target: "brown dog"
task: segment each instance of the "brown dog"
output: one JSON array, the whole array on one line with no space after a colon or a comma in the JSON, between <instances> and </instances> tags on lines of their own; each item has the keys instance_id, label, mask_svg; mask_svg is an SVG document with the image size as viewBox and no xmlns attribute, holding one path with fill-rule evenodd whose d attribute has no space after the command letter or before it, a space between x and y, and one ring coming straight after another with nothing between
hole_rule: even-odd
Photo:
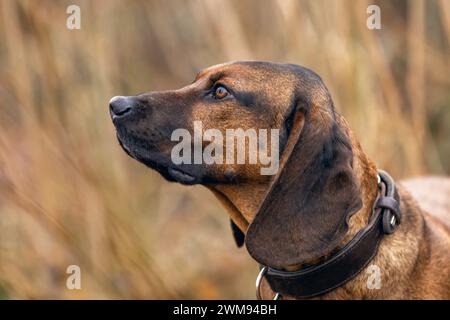
<instances>
[{"instance_id":1,"label":"brown dog","mask_svg":"<svg viewBox=\"0 0 450 320\"><path fill-rule=\"evenodd\" d=\"M185 184L203 184L211 190L228 210L232 220L246 236L245 242L250 255L260 263L275 269L296 270L328 260L365 227L373 214L374 205L379 193L376 166L365 154L343 118L336 112L330 95L319 76L304 67L266 62L236 62L211 67L199 73L193 83L179 90L149 93L136 96L113 98L110 103L110 111L120 144L129 155L156 170L167 179ZM417 197L422 198L431 192L442 200L425 199L422 210L413 198L401 185L397 185L402 216L401 223L393 234L383 236L375 256L369 262L380 270L381 285L375 288L368 286L369 269L363 269L339 286L316 297L329 299L450 299L450 179L424 179L427 184L434 183L436 187L419 190L423 182L415 180L409 184L419 186ZM254 164L215 163L209 164L172 163L171 153L176 143L170 137L178 127L194 132L194 121L201 121L204 128L214 128L224 133L228 129L279 129L280 168L275 176L260 174L261 162ZM261 289L263 298L271 299L275 294L264 280ZM283 294L283 298L295 298L296 295Z\"/></svg>"}]
</instances>

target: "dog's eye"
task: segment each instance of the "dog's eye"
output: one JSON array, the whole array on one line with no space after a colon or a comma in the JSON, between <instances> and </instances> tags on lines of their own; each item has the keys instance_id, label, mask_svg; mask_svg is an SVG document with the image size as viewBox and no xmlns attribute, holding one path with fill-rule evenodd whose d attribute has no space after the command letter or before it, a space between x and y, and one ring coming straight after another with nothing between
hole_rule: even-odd
<instances>
[{"instance_id":1,"label":"dog's eye","mask_svg":"<svg viewBox=\"0 0 450 320\"><path fill-rule=\"evenodd\" d=\"M229 93L226 88L222 86L219 86L215 88L214 93L214 97L217 99L222 99L227 96L228 96Z\"/></svg>"}]
</instances>

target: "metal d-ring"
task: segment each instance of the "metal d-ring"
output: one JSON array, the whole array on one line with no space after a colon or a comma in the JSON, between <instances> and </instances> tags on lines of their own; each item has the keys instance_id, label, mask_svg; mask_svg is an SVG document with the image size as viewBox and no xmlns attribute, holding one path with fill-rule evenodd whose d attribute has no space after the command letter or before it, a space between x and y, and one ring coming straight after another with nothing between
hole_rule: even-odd
<instances>
[{"instance_id":1,"label":"metal d-ring","mask_svg":"<svg viewBox=\"0 0 450 320\"><path fill-rule=\"evenodd\" d=\"M264 266L260 271L256 279L256 296L257 300L262 300L260 289L260 286L264 277L268 270L268 266ZM273 300L280 300L282 296L281 295L281 294L276 292L275 296L274 296Z\"/></svg>"}]
</instances>

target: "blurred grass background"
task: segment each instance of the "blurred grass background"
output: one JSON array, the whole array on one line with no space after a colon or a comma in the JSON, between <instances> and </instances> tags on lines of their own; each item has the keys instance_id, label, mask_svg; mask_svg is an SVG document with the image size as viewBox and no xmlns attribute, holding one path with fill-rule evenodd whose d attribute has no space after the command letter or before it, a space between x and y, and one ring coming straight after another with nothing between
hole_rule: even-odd
<instances>
[{"instance_id":1,"label":"blurred grass background","mask_svg":"<svg viewBox=\"0 0 450 320\"><path fill-rule=\"evenodd\" d=\"M155 173L127 157L116 141L107 106L110 97L180 87L190 82L197 71L210 65L231 60L268 60L296 63L312 68L320 74L331 91L338 109L346 116L366 151L377 163L398 178L423 174L448 174L450 170L450 0L374 1L220 0L122 1L23 1L1 0L0 9L0 298L254 298L254 281L258 268L245 251L234 247L226 212L208 191L201 187L184 187L166 182ZM71 264L80 265L82 290L66 290L66 267ZM71 3L81 6L81 30L66 30L66 9ZM366 7L374 3L381 7L382 30L368 30Z\"/></svg>"}]
</instances>

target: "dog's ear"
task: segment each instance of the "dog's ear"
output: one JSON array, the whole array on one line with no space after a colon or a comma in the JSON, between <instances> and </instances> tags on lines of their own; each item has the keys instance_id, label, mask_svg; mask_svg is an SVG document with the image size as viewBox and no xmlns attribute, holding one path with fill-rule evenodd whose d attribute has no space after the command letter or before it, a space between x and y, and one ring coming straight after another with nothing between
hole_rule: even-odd
<instances>
[{"instance_id":1,"label":"dog's ear","mask_svg":"<svg viewBox=\"0 0 450 320\"><path fill-rule=\"evenodd\" d=\"M299 100L294 105L289 121L291 121L289 135L280 160L280 168L272 183L266 196L246 234L246 246L251 256L258 262L275 268L279 268L315 260L331 252L342 240L348 229L348 220L362 205L358 183L352 169L353 156L351 143L335 112L331 99L327 93L326 106L314 105L314 99Z\"/></svg>"}]
</instances>

